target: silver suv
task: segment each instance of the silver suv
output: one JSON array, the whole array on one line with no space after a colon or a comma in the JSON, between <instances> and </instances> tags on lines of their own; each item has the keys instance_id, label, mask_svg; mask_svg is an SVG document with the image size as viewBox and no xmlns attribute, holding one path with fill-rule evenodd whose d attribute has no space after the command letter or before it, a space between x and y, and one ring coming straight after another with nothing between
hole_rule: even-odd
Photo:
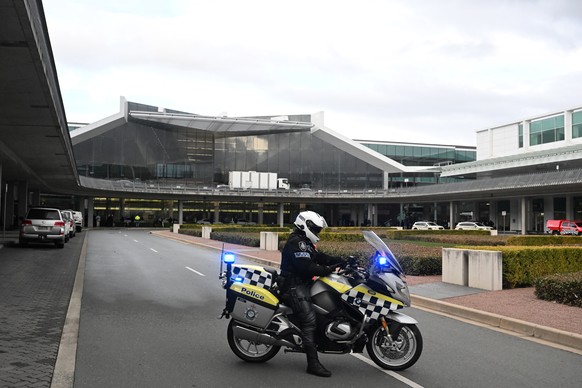
<instances>
[{"instance_id":1,"label":"silver suv","mask_svg":"<svg viewBox=\"0 0 582 388\"><path fill-rule=\"evenodd\" d=\"M63 248L68 237L65 232L66 222L63 218L60 210L55 208L44 208L39 207L29 209L26 217L22 222L19 235L19 242L21 246L26 246L27 242L53 243L59 248Z\"/></svg>"},{"instance_id":2,"label":"silver suv","mask_svg":"<svg viewBox=\"0 0 582 388\"><path fill-rule=\"evenodd\" d=\"M456 225L455 229L458 230L493 230L493 227L484 225L483 223L479 222L467 221L469 222L460 222Z\"/></svg>"}]
</instances>

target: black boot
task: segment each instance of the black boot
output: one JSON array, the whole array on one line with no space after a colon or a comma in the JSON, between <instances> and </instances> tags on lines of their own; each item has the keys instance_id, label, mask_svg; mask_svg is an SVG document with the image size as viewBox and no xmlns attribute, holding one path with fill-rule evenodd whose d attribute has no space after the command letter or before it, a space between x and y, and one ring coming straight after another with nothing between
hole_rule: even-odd
<instances>
[{"instance_id":1,"label":"black boot","mask_svg":"<svg viewBox=\"0 0 582 388\"><path fill-rule=\"evenodd\" d=\"M322 377L331 377L331 372L324 367L318 360L317 351L315 348L307 348L306 350L308 367L307 365L307 373Z\"/></svg>"}]
</instances>

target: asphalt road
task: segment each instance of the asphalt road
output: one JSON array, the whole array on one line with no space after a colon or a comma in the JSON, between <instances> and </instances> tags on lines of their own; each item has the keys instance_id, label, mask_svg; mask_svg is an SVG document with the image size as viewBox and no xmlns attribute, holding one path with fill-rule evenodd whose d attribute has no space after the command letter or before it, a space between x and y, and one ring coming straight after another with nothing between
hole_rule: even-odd
<instances>
[{"instance_id":1,"label":"asphalt road","mask_svg":"<svg viewBox=\"0 0 582 388\"><path fill-rule=\"evenodd\" d=\"M276 387L308 387L329 384L338 387L348 387L388 385L392 387L579 387L582 380L582 356L553 348L485 328L414 309L404 311L417 319L425 341L424 353L414 367L399 373L383 371L352 355L320 355L321 362L334 373L329 380L305 374L305 356L301 354L279 354L267 363L254 365L240 361L229 349L226 338L227 319L217 320L224 305L225 296L219 280L219 252L164 239L139 230L96 230L87 234L88 243L75 376L75 387Z\"/></svg>"}]
</instances>

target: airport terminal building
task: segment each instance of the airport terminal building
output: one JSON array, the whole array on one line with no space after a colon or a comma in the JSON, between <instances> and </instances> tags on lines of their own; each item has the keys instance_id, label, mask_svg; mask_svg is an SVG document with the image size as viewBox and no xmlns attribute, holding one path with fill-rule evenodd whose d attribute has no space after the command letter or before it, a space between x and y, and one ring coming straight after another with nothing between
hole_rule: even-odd
<instances>
[{"instance_id":1,"label":"airport terminal building","mask_svg":"<svg viewBox=\"0 0 582 388\"><path fill-rule=\"evenodd\" d=\"M582 219L582 189L575 185L582 157L582 108L547 114L477 131L477 147L436 145L348 139L325 126L323 113L251 117L220 117L206 116L131 102L121 98L120 112L91 125L77 126L70 132L81 185L103 191L104 195L91 198L93 213L103 218L112 215L115 223L139 213L154 225L156 220L170 218L184 222L210 221L227 223L240 221L273 224L289 223L299 210L309 208L324 214L332 225L394 225L407 226L418 220L434 220L449 227L460 221L472 219L492 223L502 231L543 233L546 218ZM288 180L291 188L274 190L229 188L229 174L233 171L270 172ZM568 176L569 182L559 182L562 175Z\"/></svg>"}]
</instances>

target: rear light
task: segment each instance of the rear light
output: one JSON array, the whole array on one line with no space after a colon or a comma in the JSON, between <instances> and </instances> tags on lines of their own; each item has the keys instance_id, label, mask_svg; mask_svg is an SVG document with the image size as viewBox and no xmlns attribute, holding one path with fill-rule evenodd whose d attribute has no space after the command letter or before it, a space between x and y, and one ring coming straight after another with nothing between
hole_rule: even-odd
<instances>
[{"instance_id":1,"label":"rear light","mask_svg":"<svg viewBox=\"0 0 582 388\"><path fill-rule=\"evenodd\" d=\"M54 226L58 226L63 227L65 226L65 223L62 221L55 221Z\"/></svg>"},{"instance_id":2,"label":"rear light","mask_svg":"<svg viewBox=\"0 0 582 388\"><path fill-rule=\"evenodd\" d=\"M32 221L30 220L23 220L22 223L22 225L32 225Z\"/></svg>"}]
</instances>

